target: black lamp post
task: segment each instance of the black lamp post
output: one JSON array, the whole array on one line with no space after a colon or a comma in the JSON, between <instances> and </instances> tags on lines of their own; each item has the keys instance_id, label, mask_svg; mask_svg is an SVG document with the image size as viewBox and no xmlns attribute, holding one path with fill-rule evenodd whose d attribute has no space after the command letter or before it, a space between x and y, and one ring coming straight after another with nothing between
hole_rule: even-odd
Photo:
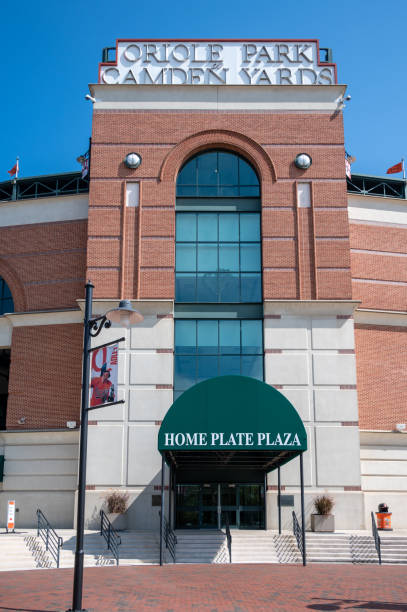
<instances>
[{"instance_id":1,"label":"black lamp post","mask_svg":"<svg viewBox=\"0 0 407 612\"><path fill-rule=\"evenodd\" d=\"M83 353L82 376L81 417L79 467L76 542L72 607L69 612L85 612L82 607L83 573L84 549L83 550L85 507L86 472L88 423L90 364L91 338L98 336L102 329L111 327L112 322L120 323L122 327L129 327L133 324L143 320L143 315L132 308L130 301L126 300L120 300L119 307L109 311L104 315L92 318L92 298L94 285L89 280L86 285Z\"/></svg>"}]
</instances>

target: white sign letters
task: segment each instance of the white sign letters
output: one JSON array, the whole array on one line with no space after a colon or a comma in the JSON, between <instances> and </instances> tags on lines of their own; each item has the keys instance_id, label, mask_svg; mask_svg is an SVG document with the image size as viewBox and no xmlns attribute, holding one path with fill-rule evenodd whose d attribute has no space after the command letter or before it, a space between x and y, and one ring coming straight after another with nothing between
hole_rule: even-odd
<instances>
[{"instance_id":1,"label":"white sign letters","mask_svg":"<svg viewBox=\"0 0 407 612\"><path fill-rule=\"evenodd\" d=\"M318 44L316 40L304 41L212 41L170 41L162 42L156 41L118 40L117 45L116 62L104 63L100 65L100 83L107 84L150 85L330 85L336 83L335 64L320 63Z\"/></svg>"},{"instance_id":2,"label":"white sign letters","mask_svg":"<svg viewBox=\"0 0 407 612\"><path fill-rule=\"evenodd\" d=\"M301 446L299 438L297 433L287 432L273 434L269 432L238 432L234 433L216 432L196 432L192 433L172 432L166 432L165 437L164 446L173 448L177 447L181 448L192 447L212 448L231 447L237 446L244 447L266 448L275 446L279 447L286 446Z\"/></svg>"}]
</instances>

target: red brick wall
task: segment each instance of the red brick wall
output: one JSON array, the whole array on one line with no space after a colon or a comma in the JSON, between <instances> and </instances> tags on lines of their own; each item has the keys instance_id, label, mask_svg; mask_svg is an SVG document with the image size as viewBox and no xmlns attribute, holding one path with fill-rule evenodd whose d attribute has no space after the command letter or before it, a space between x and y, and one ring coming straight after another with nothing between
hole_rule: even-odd
<instances>
[{"instance_id":1,"label":"red brick wall","mask_svg":"<svg viewBox=\"0 0 407 612\"><path fill-rule=\"evenodd\" d=\"M85 280L87 221L67 221L61 222L13 226L0 228L0 273L9 285L14 298L16 311L72 308L77 306L76 299L83 296Z\"/></svg>"},{"instance_id":2,"label":"red brick wall","mask_svg":"<svg viewBox=\"0 0 407 612\"><path fill-rule=\"evenodd\" d=\"M351 260L353 295L354 299L362 300L361 308L407 311L407 258L398 254L407 254L407 229L357 223L350 223L350 234Z\"/></svg>"},{"instance_id":3,"label":"red brick wall","mask_svg":"<svg viewBox=\"0 0 407 612\"><path fill-rule=\"evenodd\" d=\"M172 299L174 295L174 231L175 179L180 166L191 155L206 148L229 148L246 156L256 168L261 179L263 241L264 295L266 299L291 298L349 299L351 295L350 266L347 238L349 234L344 173L343 129L341 116L332 117L327 114L310 114L247 112L215 112L95 111L93 125L87 276L95 282L95 297L164 298ZM312 209L298 211L296 201L296 180L312 180ZM126 179L140 180L140 209L124 208ZM292 161L299 151L306 151L314 158L311 168L305 172L298 170ZM137 170L129 170L122 161L129 150L141 152L143 163Z\"/></svg>"},{"instance_id":4,"label":"red brick wall","mask_svg":"<svg viewBox=\"0 0 407 612\"><path fill-rule=\"evenodd\" d=\"M407 409L407 328L356 324L355 329L356 355L360 429L371 430L394 430L396 423L406 423Z\"/></svg>"},{"instance_id":5,"label":"red brick wall","mask_svg":"<svg viewBox=\"0 0 407 612\"><path fill-rule=\"evenodd\" d=\"M7 429L17 429L66 428L66 421L75 420L79 425L81 385L81 362L83 327L79 324L19 327L13 329L7 413ZM17 420L25 416L25 423L19 424Z\"/></svg>"}]
</instances>

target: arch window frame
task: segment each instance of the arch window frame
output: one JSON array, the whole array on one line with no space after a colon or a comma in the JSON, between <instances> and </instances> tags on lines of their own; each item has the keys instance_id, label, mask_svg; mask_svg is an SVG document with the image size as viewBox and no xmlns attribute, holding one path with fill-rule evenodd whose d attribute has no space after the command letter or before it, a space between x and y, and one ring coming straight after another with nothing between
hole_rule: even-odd
<instances>
[{"instance_id":1,"label":"arch window frame","mask_svg":"<svg viewBox=\"0 0 407 612\"><path fill-rule=\"evenodd\" d=\"M10 313L14 313L14 302L11 290L8 284L2 276L0 276L0 316ZM11 308L9 307L11 304Z\"/></svg>"},{"instance_id":2,"label":"arch window frame","mask_svg":"<svg viewBox=\"0 0 407 612\"><path fill-rule=\"evenodd\" d=\"M257 172L250 162L238 153L225 149L209 149L200 152L189 158L182 166L178 174L176 185L176 198L260 198L260 182ZM216 165L209 163L216 155Z\"/></svg>"}]
</instances>

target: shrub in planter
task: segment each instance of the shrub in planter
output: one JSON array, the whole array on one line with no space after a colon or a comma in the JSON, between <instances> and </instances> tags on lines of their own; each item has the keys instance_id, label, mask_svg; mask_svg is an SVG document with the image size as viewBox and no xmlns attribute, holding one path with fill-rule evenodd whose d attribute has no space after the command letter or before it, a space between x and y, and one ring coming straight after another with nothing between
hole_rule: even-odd
<instances>
[{"instance_id":1,"label":"shrub in planter","mask_svg":"<svg viewBox=\"0 0 407 612\"><path fill-rule=\"evenodd\" d=\"M311 527L312 531L323 532L333 532L335 529L334 520L334 516L331 512L333 508L334 504L333 498L327 495L322 495L314 498L314 506L317 513L311 514Z\"/></svg>"},{"instance_id":2,"label":"shrub in planter","mask_svg":"<svg viewBox=\"0 0 407 612\"><path fill-rule=\"evenodd\" d=\"M105 500L107 507L107 516L113 527L118 530L122 530L126 528L126 513L129 496L127 493L119 490L115 490L106 495Z\"/></svg>"}]
</instances>

